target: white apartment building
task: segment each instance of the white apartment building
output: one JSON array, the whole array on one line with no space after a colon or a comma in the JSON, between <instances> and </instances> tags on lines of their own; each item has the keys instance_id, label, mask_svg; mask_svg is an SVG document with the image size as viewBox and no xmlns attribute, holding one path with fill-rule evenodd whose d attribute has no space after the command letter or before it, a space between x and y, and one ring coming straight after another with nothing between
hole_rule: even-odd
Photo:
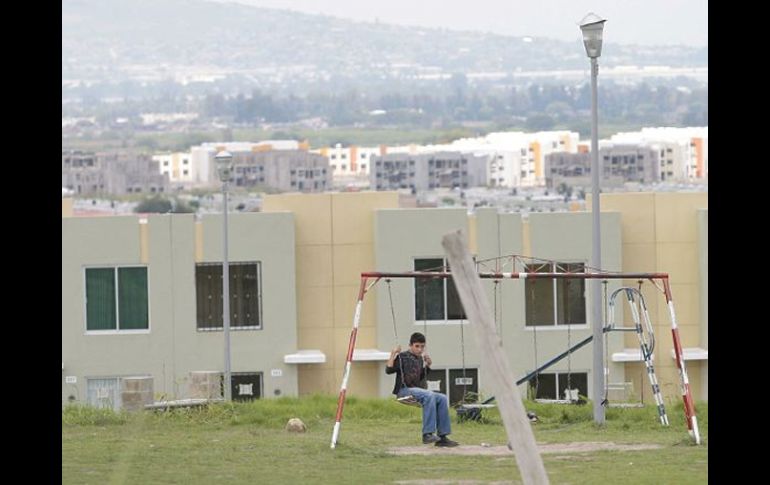
<instances>
[{"instance_id":1,"label":"white apartment building","mask_svg":"<svg viewBox=\"0 0 770 485\"><path fill-rule=\"evenodd\" d=\"M164 155L157 155L152 158L160 161L161 171L165 169L172 172L169 176L172 183L179 182L191 185L205 186L218 183L214 158L219 151L225 150L232 153L257 152L275 150L294 150L307 149L307 143L291 140L266 140L258 142L208 142L191 148L189 153L183 153ZM174 179L175 160L179 160L179 180ZM186 158L189 162L189 169L185 174L185 162ZM164 161L168 161L168 165L164 166Z\"/></svg>"},{"instance_id":2,"label":"white apartment building","mask_svg":"<svg viewBox=\"0 0 770 485\"><path fill-rule=\"evenodd\" d=\"M707 180L708 176L708 127L686 127L682 128L668 127L651 127L635 132L622 132L612 136L609 141L620 143L629 143L645 145L660 151L660 177L662 181L684 181Z\"/></svg>"},{"instance_id":3,"label":"white apartment building","mask_svg":"<svg viewBox=\"0 0 770 485\"><path fill-rule=\"evenodd\" d=\"M420 153L442 151L455 151L488 157L486 183L489 187L533 187L545 185L544 159L546 155L555 152L565 152L574 153L578 151L579 134L571 131L549 131L535 133L513 132L496 132L480 137L458 139L448 144L417 147L413 145L388 148L388 154L404 151L411 153Z\"/></svg>"},{"instance_id":4,"label":"white apartment building","mask_svg":"<svg viewBox=\"0 0 770 485\"><path fill-rule=\"evenodd\" d=\"M194 182L196 179L195 166L193 165L190 152L176 152L165 154L153 155L152 159L158 162L159 169L161 174L168 174L170 184L185 184Z\"/></svg>"},{"instance_id":5,"label":"white apartment building","mask_svg":"<svg viewBox=\"0 0 770 485\"><path fill-rule=\"evenodd\" d=\"M332 147L323 147L309 151L328 157L332 176L332 182L335 187L350 187L367 188L369 185L370 163L372 157L384 154L384 147L361 147L353 145L347 146L337 144Z\"/></svg>"}]
</instances>

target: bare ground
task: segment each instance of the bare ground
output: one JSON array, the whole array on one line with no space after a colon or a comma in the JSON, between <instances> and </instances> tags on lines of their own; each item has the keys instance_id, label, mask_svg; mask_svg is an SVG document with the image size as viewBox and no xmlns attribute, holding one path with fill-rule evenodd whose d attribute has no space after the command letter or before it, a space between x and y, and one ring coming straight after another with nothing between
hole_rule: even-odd
<instances>
[{"instance_id":1,"label":"bare ground","mask_svg":"<svg viewBox=\"0 0 770 485\"><path fill-rule=\"evenodd\" d=\"M431 445L399 447L391 448L387 452L397 455L433 455L438 454L461 455L478 455L495 456L514 455L506 446L493 446L486 444L479 445L462 445L452 448L444 448ZM663 448L657 444L619 444L611 442L574 442L570 443L538 444L539 452L545 454L582 453L600 451L630 451L656 449Z\"/></svg>"}]
</instances>

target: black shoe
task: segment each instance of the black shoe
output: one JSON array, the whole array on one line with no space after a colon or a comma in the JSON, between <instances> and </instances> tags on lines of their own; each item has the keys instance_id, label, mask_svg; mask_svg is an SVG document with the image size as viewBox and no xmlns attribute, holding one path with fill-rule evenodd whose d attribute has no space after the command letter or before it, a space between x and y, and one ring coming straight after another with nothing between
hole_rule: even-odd
<instances>
[{"instance_id":1,"label":"black shoe","mask_svg":"<svg viewBox=\"0 0 770 485\"><path fill-rule=\"evenodd\" d=\"M448 439L447 436L441 436L435 444L435 446L440 447L455 447L459 445L459 443L455 441Z\"/></svg>"},{"instance_id":2,"label":"black shoe","mask_svg":"<svg viewBox=\"0 0 770 485\"><path fill-rule=\"evenodd\" d=\"M423 435L422 440L423 444L427 444L436 443L441 440L440 439L440 438L434 434L430 433Z\"/></svg>"}]
</instances>

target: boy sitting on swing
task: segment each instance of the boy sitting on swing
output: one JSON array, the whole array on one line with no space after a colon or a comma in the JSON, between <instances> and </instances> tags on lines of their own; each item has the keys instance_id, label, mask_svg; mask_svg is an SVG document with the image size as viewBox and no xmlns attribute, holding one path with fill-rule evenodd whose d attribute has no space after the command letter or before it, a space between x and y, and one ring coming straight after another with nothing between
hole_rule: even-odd
<instances>
[{"instance_id":1,"label":"boy sitting on swing","mask_svg":"<svg viewBox=\"0 0 770 485\"><path fill-rule=\"evenodd\" d=\"M411 335L408 350L401 353L401 346L397 345L392 351L385 370L387 374L396 374L395 384L393 392L399 399L410 395L422 406L422 440L424 444L434 443L440 447L453 447L459 444L447 438L451 432L451 428L447 396L427 389L426 377L432 363L431 359L424 351L426 343L426 338L422 333L416 332Z\"/></svg>"}]
</instances>

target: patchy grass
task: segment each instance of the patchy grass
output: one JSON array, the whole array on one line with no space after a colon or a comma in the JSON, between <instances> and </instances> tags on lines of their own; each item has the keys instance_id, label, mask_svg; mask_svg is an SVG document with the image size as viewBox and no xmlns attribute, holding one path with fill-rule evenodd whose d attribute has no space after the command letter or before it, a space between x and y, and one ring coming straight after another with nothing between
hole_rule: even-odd
<instances>
[{"instance_id":1,"label":"patchy grass","mask_svg":"<svg viewBox=\"0 0 770 485\"><path fill-rule=\"evenodd\" d=\"M391 456L388 448L420 445L421 410L384 399L347 399L339 445L334 451L329 448L337 399L332 396L312 396L299 399L286 398L186 409L129 414L71 406L62 411L62 482L83 484L122 483L169 483L200 484L216 482L241 483L393 483L399 481L435 480L521 483L513 456L454 456L440 452L426 456ZM690 445L680 404L667 406L671 427L665 428L658 423L656 408L630 409L608 409L606 426L593 425L591 406L542 405L528 402L525 407L536 412L541 422L532 425L539 443L599 442L659 444L661 449L633 451L602 451L572 454L543 454L543 458L552 483L706 483L708 479L708 405L697 405L704 446ZM508 441L497 410L485 410L483 422L457 423L453 415L453 438L465 445L503 445ZM282 430L290 417L300 417L308 427L308 433L294 434Z\"/></svg>"}]
</instances>

